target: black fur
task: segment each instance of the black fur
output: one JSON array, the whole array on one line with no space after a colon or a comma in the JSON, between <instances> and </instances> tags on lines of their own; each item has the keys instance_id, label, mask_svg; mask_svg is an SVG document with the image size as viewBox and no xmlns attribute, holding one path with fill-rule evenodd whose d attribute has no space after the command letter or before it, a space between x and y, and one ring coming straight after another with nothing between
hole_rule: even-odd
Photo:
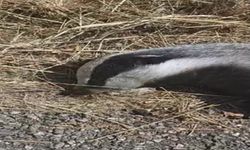
<instances>
[{"instance_id":1,"label":"black fur","mask_svg":"<svg viewBox=\"0 0 250 150\"><path fill-rule=\"evenodd\" d=\"M226 95L241 96L246 97L244 96L250 97L250 69L243 68L236 66L212 66L214 67L209 67L196 70L192 70L188 72L165 78L160 79L156 81L146 83L143 87L155 87L178 88L194 88L197 90L201 91L205 90L218 94Z\"/></svg>"}]
</instances>

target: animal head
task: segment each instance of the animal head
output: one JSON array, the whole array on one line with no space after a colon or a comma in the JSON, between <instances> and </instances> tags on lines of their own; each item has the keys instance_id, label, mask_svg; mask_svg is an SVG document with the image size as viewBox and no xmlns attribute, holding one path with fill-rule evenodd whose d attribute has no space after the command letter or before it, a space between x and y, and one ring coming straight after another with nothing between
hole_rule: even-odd
<instances>
[{"instance_id":1,"label":"animal head","mask_svg":"<svg viewBox=\"0 0 250 150\"><path fill-rule=\"evenodd\" d=\"M94 60L92 60L88 62L83 65L78 69L76 74L77 80L77 84L80 85L87 85L90 79L94 69L99 65L103 63L103 61L107 58L105 57L101 58L98 58Z\"/></svg>"}]
</instances>

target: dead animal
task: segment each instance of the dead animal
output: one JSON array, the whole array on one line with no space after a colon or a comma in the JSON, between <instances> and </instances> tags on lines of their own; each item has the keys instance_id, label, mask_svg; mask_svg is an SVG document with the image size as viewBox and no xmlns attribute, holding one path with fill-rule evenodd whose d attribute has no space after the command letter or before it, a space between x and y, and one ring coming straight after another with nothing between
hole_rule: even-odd
<instances>
[{"instance_id":1,"label":"dead animal","mask_svg":"<svg viewBox=\"0 0 250 150\"><path fill-rule=\"evenodd\" d=\"M85 64L78 69L77 74L78 86L85 85L100 87L120 89L130 89L144 87L163 87L167 88L176 87L191 87L203 89L225 95L250 96L250 44L236 43L212 43L208 44L182 45L171 47L158 48L139 50L134 52L130 52L119 54L114 54L93 60Z\"/></svg>"}]
</instances>

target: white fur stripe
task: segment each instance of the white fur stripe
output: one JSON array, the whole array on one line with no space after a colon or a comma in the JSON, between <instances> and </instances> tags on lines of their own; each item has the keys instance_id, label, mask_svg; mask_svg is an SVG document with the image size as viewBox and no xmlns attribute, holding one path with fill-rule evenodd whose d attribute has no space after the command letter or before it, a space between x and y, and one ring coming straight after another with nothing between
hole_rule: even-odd
<instances>
[{"instance_id":1,"label":"white fur stripe","mask_svg":"<svg viewBox=\"0 0 250 150\"><path fill-rule=\"evenodd\" d=\"M185 58L168 60L168 61L158 64L143 66L137 68L126 72L121 73L107 80L105 86L115 87L120 88L134 88L139 87L150 81L152 81L163 78L172 76L189 71L196 70L212 66L226 65L230 65L234 64L233 58L229 59L228 57L226 58L221 57L218 57L214 58Z\"/></svg>"}]
</instances>

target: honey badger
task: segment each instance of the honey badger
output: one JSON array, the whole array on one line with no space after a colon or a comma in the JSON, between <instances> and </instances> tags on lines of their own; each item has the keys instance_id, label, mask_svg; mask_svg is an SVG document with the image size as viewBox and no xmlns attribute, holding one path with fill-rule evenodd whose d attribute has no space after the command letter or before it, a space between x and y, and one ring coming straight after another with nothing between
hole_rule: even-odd
<instances>
[{"instance_id":1,"label":"honey badger","mask_svg":"<svg viewBox=\"0 0 250 150\"><path fill-rule=\"evenodd\" d=\"M191 87L200 88L226 95L233 95L250 97L250 44L236 43L212 43L208 44L182 45L171 47L157 48L140 50L133 52L129 52L121 54L115 54L96 59L89 62L80 67L77 71L77 75L78 85L91 85L105 87L110 87L120 89L130 89L144 87Z\"/></svg>"}]
</instances>

